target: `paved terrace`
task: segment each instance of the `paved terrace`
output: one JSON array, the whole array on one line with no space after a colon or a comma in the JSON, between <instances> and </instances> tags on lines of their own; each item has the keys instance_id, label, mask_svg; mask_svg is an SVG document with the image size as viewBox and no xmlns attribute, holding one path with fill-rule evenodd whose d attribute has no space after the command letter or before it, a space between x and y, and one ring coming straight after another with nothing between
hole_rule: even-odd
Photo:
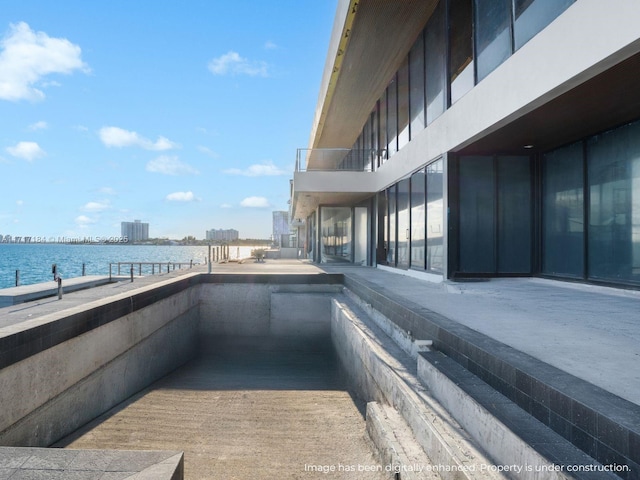
<instances>
[{"instance_id":1,"label":"paved terrace","mask_svg":"<svg viewBox=\"0 0 640 480\"><path fill-rule=\"evenodd\" d=\"M485 282L435 283L380 269L351 266L319 266L299 260L269 260L262 262L214 264L212 273L263 273L278 274L340 272L366 282L375 289L420 306L486 335L640 406L640 291L627 290L533 278L511 279L494 279ZM0 308L0 328L118 294L189 273L207 273L207 267L200 266L161 275L136 277L134 282L123 281L67 294L60 301L56 297Z\"/></svg>"}]
</instances>

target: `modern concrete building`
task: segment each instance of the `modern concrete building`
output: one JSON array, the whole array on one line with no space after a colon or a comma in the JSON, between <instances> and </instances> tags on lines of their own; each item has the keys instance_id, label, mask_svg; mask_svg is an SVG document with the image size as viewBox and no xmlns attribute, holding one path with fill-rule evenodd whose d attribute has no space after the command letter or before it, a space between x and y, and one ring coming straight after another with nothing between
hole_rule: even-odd
<instances>
[{"instance_id":1,"label":"modern concrete building","mask_svg":"<svg viewBox=\"0 0 640 480\"><path fill-rule=\"evenodd\" d=\"M134 220L134 222L121 222L121 233L122 237L128 238L128 241L132 243L135 242L145 241L149 239L149 224L141 222L141 220Z\"/></svg>"},{"instance_id":2,"label":"modern concrete building","mask_svg":"<svg viewBox=\"0 0 640 480\"><path fill-rule=\"evenodd\" d=\"M397 269L436 280L468 276L540 276L630 286L640 286L640 91L635 84L640 73L640 6L636 0L605 2L598 0L407 0L403 2L339 0L308 149L299 149L292 189L290 218L306 221L305 255L317 262L345 262Z\"/></svg>"},{"instance_id":3,"label":"modern concrete building","mask_svg":"<svg viewBox=\"0 0 640 480\"><path fill-rule=\"evenodd\" d=\"M234 229L214 229L206 231L206 240L223 241L231 241L239 239L239 232Z\"/></svg>"}]
</instances>

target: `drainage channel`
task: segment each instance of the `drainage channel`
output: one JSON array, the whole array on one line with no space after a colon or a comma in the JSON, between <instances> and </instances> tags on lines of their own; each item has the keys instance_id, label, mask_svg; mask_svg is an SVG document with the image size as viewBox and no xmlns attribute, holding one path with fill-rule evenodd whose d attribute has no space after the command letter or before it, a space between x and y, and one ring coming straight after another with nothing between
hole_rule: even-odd
<instances>
[{"instance_id":1,"label":"drainage channel","mask_svg":"<svg viewBox=\"0 0 640 480\"><path fill-rule=\"evenodd\" d=\"M198 357L54 445L76 449L159 450L180 450L185 452L185 479L267 479L282 478L303 479L322 478L377 479L394 478L389 472L374 471L378 465L365 432L364 403L351 396L330 340L307 342L297 339L250 337L225 337L201 348Z\"/></svg>"}]
</instances>

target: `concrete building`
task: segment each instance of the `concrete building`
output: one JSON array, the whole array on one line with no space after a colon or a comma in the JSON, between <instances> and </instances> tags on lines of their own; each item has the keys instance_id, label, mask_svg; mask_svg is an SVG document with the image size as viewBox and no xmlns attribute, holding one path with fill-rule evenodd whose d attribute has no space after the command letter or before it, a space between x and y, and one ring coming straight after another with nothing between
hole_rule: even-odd
<instances>
[{"instance_id":1,"label":"concrete building","mask_svg":"<svg viewBox=\"0 0 640 480\"><path fill-rule=\"evenodd\" d=\"M273 230L273 240L274 244L280 247L289 247L290 243L291 229L289 223L289 211L272 211L273 219L273 224L272 222Z\"/></svg>"},{"instance_id":2,"label":"concrete building","mask_svg":"<svg viewBox=\"0 0 640 480\"><path fill-rule=\"evenodd\" d=\"M298 150L291 200L291 218L306 220L305 255L317 262L347 262L402 270L436 281L454 277L539 276L621 285L640 286L640 92L635 84L640 71L640 5L637 1L561 0L407 0L402 2L339 0L308 149Z\"/></svg>"},{"instance_id":3,"label":"concrete building","mask_svg":"<svg viewBox=\"0 0 640 480\"><path fill-rule=\"evenodd\" d=\"M141 222L141 220L134 220L134 222L121 222L121 233L122 237L126 237L130 243L137 242L145 241L149 239L149 224Z\"/></svg>"},{"instance_id":4,"label":"concrete building","mask_svg":"<svg viewBox=\"0 0 640 480\"><path fill-rule=\"evenodd\" d=\"M227 242L239 239L239 232L234 229L212 229L206 231L206 240L223 241Z\"/></svg>"}]
</instances>

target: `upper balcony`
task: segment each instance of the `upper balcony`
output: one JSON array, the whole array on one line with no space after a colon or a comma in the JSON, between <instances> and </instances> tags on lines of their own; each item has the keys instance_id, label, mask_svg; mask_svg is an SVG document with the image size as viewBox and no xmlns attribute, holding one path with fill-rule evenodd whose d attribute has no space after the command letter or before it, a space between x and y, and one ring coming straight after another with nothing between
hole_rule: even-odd
<instances>
[{"instance_id":1,"label":"upper balcony","mask_svg":"<svg viewBox=\"0 0 640 480\"><path fill-rule=\"evenodd\" d=\"M295 172L291 187L291 204L290 217L292 221L296 219L304 219L308 216L320 205L351 205L363 200L377 192L374 180L374 171L382 160L383 151L355 149L335 148L331 149L297 149Z\"/></svg>"}]
</instances>

